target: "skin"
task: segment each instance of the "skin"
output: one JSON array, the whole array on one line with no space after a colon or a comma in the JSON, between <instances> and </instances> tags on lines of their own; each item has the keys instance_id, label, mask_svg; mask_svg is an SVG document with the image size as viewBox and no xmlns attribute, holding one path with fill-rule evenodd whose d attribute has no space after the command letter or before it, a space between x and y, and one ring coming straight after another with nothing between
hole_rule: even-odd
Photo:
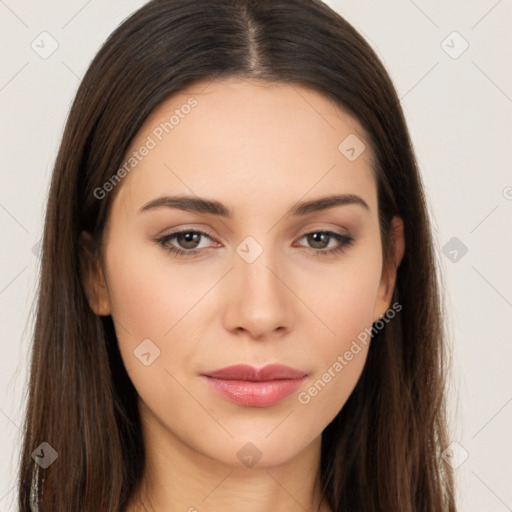
<instances>
[{"instance_id":1,"label":"skin","mask_svg":"<svg viewBox=\"0 0 512 512\"><path fill-rule=\"evenodd\" d=\"M311 387L347 351L355 338L389 309L397 271L404 249L402 219L394 218L395 266L384 270L377 207L377 189L370 163L371 149L360 124L323 95L303 86L234 79L196 84L160 105L144 123L127 154L142 146L154 129L192 96L199 102L116 187L104 235L103 260L93 265L84 282L93 312L113 317L122 358L139 396L147 463L142 486L129 503L128 512L146 510L280 512L330 510L319 491L321 433L342 408L360 377L369 347L364 346L332 380L306 404L299 403L298 393ZM203 382L200 373L243 362L258 367L271 363L285 364L309 373L301 388L276 405L260 408L239 406L218 395ZM159 196L185 194L218 200L233 211L232 219L164 207L138 212L143 205ZM298 217L285 215L296 203L335 194L357 194L368 204L369 210L353 203ZM174 256L154 240L183 228L208 231L214 238L198 237L196 256ZM336 239L303 236L320 230L353 235L354 243L333 255L315 254L341 245ZM355 134L367 147L357 159L351 162L337 148L349 134ZM144 339L150 339L161 352L147 367L133 353ZM235 250L250 235L264 251L250 264ZM253 467L245 466L236 455L250 441L262 455ZM191 251L195 244L175 237L169 245Z\"/></svg>"}]
</instances>

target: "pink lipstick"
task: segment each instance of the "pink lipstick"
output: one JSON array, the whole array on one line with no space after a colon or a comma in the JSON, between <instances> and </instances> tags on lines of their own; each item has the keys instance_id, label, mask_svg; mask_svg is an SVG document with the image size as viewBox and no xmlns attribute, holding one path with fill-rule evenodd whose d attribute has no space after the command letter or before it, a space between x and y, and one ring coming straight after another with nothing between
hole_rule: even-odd
<instances>
[{"instance_id":1,"label":"pink lipstick","mask_svg":"<svg viewBox=\"0 0 512 512\"><path fill-rule=\"evenodd\" d=\"M220 395L233 402L246 407L268 407L278 403L297 389L307 377L307 373L287 366L276 364L268 365L260 369L244 364L238 364L202 374L209 386Z\"/></svg>"}]
</instances>

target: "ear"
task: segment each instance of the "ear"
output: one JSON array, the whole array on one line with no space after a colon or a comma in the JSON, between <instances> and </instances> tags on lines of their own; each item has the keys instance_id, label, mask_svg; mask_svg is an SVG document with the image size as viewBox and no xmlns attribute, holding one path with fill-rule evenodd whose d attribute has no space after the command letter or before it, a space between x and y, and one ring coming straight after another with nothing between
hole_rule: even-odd
<instances>
[{"instance_id":1,"label":"ear","mask_svg":"<svg viewBox=\"0 0 512 512\"><path fill-rule=\"evenodd\" d=\"M79 242L80 258L80 271L82 283L90 306L94 313L100 316L107 316L111 314L111 303L102 267L92 251L92 238L89 232L81 231Z\"/></svg>"},{"instance_id":2,"label":"ear","mask_svg":"<svg viewBox=\"0 0 512 512\"><path fill-rule=\"evenodd\" d=\"M397 270L402 260L405 248L404 228L402 218L395 216L391 222L391 241L393 249L393 259L390 268L383 268L381 280L379 287L373 314L374 322L378 321L381 316L389 309L391 302L396 281L396 276Z\"/></svg>"}]
</instances>

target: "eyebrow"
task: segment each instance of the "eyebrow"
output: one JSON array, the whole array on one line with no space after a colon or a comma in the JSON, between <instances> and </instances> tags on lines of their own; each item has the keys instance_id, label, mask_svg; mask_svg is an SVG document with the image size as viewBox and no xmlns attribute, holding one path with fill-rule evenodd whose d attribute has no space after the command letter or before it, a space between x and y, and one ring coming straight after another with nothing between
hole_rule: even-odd
<instances>
[{"instance_id":1,"label":"eyebrow","mask_svg":"<svg viewBox=\"0 0 512 512\"><path fill-rule=\"evenodd\" d=\"M222 203L216 200L201 198L197 196L179 195L174 196L165 196L159 197L148 202L139 208L139 212L143 212L163 207L173 208L185 211L190 211L211 214L217 216L228 218L232 218L232 211ZM369 212L370 209L367 203L360 197L354 194L338 194L298 203L286 215L299 216L303 216L313 212L323 211L337 206L354 205L359 205Z\"/></svg>"}]
</instances>

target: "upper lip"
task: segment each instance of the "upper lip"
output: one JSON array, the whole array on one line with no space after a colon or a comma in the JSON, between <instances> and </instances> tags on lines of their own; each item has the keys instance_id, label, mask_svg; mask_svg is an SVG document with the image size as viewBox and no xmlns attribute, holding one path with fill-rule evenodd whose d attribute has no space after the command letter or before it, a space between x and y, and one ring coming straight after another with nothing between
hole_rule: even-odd
<instances>
[{"instance_id":1,"label":"upper lip","mask_svg":"<svg viewBox=\"0 0 512 512\"><path fill-rule=\"evenodd\" d=\"M273 364L267 365L259 369L249 365L243 364L237 364L202 374L205 376L229 380L242 380L258 382L263 381L267 381L283 379L296 379L305 377L308 373L280 364Z\"/></svg>"}]
</instances>

